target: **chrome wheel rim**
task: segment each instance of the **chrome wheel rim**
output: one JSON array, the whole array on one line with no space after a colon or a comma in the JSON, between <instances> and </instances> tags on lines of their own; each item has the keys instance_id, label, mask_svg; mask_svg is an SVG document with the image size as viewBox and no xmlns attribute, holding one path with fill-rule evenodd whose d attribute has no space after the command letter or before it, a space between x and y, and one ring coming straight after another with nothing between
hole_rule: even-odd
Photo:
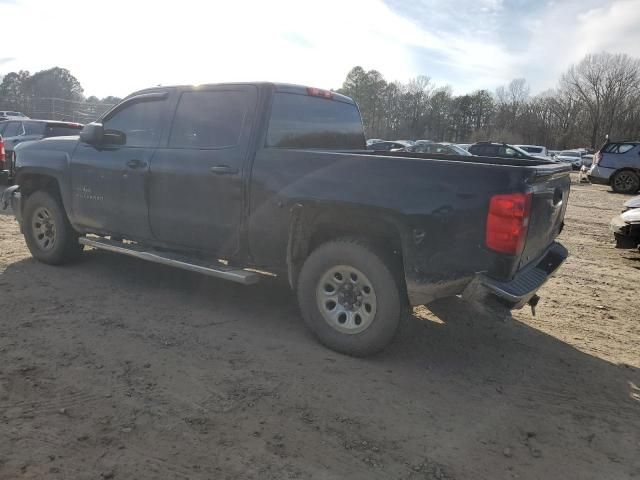
<instances>
[{"instance_id":1,"label":"chrome wheel rim","mask_svg":"<svg viewBox=\"0 0 640 480\"><path fill-rule=\"evenodd\" d=\"M325 321L333 328L341 333L356 334L366 330L374 320L377 308L377 297L372 284L366 275L356 268L345 265L339 265L331 268L322 275L316 289L317 306Z\"/></svg>"},{"instance_id":2,"label":"chrome wheel rim","mask_svg":"<svg viewBox=\"0 0 640 480\"><path fill-rule=\"evenodd\" d=\"M40 207L35 210L32 221L32 228L33 236L39 248L44 251L48 251L55 247L56 240L56 226L50 211L44 207Z\"/></svg>"}]
</instances>

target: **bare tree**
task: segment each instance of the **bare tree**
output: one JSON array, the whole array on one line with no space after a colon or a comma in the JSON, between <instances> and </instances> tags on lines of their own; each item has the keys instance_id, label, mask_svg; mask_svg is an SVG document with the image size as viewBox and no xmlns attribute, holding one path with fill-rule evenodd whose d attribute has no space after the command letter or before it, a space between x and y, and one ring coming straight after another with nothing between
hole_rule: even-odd
<instances>
[{"instance_id":1,"label":"bare tree","mask_svg":"<svg viewBox=\"0 0 640 480\"><path fill-rule=\"evenodd\" d=\"M562 76L561 85L568 91L582 102L588 114L591 147L595 147L599 138L603 137L605 133L615 134L616 120L619 116L624 116L633 105L627 101L630 97L638 97L640 90L640 60L632 58L625 54L612 54L604 52L597 54L589 54L579 63L571 66L567 72Z\"/></svg>"}]
</instances>

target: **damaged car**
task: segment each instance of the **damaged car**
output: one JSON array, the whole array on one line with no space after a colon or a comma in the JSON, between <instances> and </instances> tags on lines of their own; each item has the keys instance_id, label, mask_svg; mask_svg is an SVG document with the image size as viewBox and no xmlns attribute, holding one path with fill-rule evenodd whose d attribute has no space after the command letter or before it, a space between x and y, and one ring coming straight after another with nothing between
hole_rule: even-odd
<instances>
[{"instance_id":1,"label":"damaged car","mask_svg":"<svg viewBox=\"0 0 640 480\"><path fill-rule=\"evenodd\" d=\"M611 220L610 228L614 235L616 242L616 248L629 249L634 249L640 245L640 196L637 196L624 203L625 210L622 213Z\"/></svg>"}]
</instances>

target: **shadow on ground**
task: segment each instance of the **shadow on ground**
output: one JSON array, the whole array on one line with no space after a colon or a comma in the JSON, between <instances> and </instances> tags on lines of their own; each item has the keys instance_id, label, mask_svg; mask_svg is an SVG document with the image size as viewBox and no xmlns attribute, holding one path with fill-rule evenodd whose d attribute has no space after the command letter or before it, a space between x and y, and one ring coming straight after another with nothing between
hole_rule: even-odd
<instances>
[{"instance_id":1,"label":"shadow on ground","mask_svg":"<svg viewBox=\"0 0 640 480\"><path fill-rule=\"evenodd\" d=\"M479 313L457 298L436 302L407 319L394 343L381 354L364 360L339 355L318 345L302 325L294 296L283 283L269 279L257 285L246 287L100 251L88 251L78 264L55 269L28 259L10 265L0 277L2 321L0 328L0 354L3 360L1 401L12 447L0 453L0 471L36 473L51 461L59 473L103 475L113 473L123 478L206 478L217 473L227 478L624 478L639 475L640 417L640 372L633 367L608 363L511 318L501 321ZM49 415L42 396L47 397L52 409L66 409L73 414ZM86 404L70 402L68 391L86 395Z\"/></svg>"}]
</instances>

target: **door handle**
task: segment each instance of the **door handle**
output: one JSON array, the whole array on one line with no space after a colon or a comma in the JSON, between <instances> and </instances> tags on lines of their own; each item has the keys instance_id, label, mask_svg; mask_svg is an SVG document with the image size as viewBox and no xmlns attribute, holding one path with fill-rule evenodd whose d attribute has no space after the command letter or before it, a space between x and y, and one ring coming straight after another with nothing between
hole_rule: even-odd
<instances>
[{"instance_id":1,"label":"door handle","mask_svg":"<svg viewBox=\"0 0 640 480\"><path fill-rule=\"evenodd\" d=\"M210 171L218 175L229 174L235 174L239 173L239 169L231 167L227 165L219 165L210 168Z\"/></svg>"},{"instance_id":2,"label":"door handle","mask_svg":"<svg viewBox=\"0 0 640 480\"><path fill-rule=\"evenodd\" d=\"M128 168L134 169L146 167L147 163L137 159L131 159L133 160L129 160L126 164Z\"/></svg>"}]
</instances>

